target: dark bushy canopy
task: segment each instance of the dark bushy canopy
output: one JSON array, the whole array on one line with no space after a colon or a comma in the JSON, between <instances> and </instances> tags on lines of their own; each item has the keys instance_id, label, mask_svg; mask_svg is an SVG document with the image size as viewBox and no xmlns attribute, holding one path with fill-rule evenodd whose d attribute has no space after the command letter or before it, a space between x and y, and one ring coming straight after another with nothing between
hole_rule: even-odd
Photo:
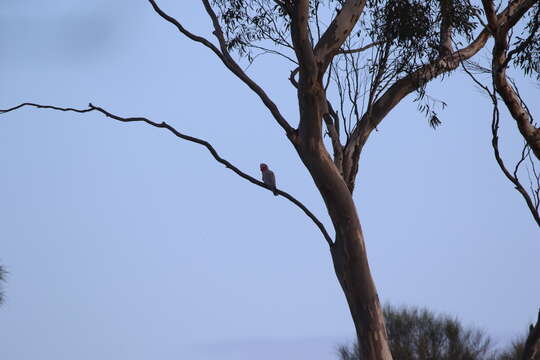
<instances>
[{"instance_id":1,"label":"dark bushy canopy","mask_svg":"<svg viewBox=\"0 0 540 360\"><path fill-rule=\"evenodd\" d=\"M524 341L520 340L513 343L511 347L500 353L496 352L489 338L483 331L465 327L455 318L444 315L437 315L428 310L410 307L398 308L390 306L385 306L384 313L391 351L395 359L406 360L521 360ZM338 349L340 360L361 360L361 353L357 346L350 347L342 346Z\"/></svg>"}]
</instances>

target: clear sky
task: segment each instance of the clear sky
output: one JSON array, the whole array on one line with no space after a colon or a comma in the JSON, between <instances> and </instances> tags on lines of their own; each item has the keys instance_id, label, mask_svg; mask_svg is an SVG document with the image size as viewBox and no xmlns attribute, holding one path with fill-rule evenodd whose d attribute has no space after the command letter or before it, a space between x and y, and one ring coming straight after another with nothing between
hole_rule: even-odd
<instances>
[{"instance_id":1,"label":"clear sky","mask_svg":"<svg viewBox=\"0 0 540 360\"><path fill-rule=\"evenodd\" d=\"M344 298L336 280L326 244L309 219L287 201L244 181L211 159L203 147L181 141L162 130L139 124L120 124L97 114L76 114L37 110L23 110L0 116L0 262L9 270L5 304L0 310L0 358L8 360L219 359L334 359L336 345L351 340L354 331ZM488 101L459 71L443 83L435 80L429 90L450 105L439 115L444 124L434 132L409 99L396 107L373 135L364 152L355 196L365 235L373 273L382 302L422 306L459 317L467 324L484 328L503 344L523 332L540 307L538 272L540 234L520 197L499 171L490 149L490 110ZM222 155L253 176L259 176L258 163L267 162L275 172L279 186L307 204L327 225L329 221L313 183L281 131L252 92L236 80L208 50L183 38L152 11L147 1L4 0L0 6L0 109L27 101L84 108L89 101L122 116L144 116L171 123L181 131L210 140ZM267 90L292 123L297 116L296 95L287 80L291 66L267 56L248 70ZM194 31L208 36L211 25L198 1L163 1L159 3ZM515 156L522 140L505 112L501 131L503 151L509 160ZM532 80L522 80L524 95L531 100L539 93ZM531 108L539 113L538 101Z\"/></svg>"}]
</instances>

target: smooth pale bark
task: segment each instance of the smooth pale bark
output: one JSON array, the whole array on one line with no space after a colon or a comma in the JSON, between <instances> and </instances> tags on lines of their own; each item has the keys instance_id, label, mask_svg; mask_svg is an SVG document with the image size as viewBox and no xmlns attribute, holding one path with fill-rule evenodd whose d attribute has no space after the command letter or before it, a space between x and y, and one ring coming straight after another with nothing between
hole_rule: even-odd
<instances>
[{"instance_id":1,"label":"smooth pale bark","mask_svg":"<svg viewBox=\"0 0 540 360\"><path fill-rule=\"evenodd\" d=\"M375 119L364 119L365 129L360 122L352 140L346 148L342 163L337 165L331 158L323 143L322 136L322 120L329 112L321 75L326 69L328 62L339 48L354 26L363 7L363 1L348 1L344 6L342 11L325 33L315 48L311 48L307 20L307 7L305 1L298 1L292 15L291 36L299 63L299 79L297 84L300 120L296 136L290 137L301 159L310 173L324 201L336 232L335 243L330 247L336 274L347 300L354 323L360 348L365 360L391 360L392 356L390 351L381 307L370 269L360 222L352 196L360 151L372 130L397 103L424 83L445 72L455 69L463 58L468 58L477 52L485 43L488 37L486 30L469 47L443 57L434 63L425 65L417 73L396 82L376 103L374 107Z\"/></svg>"},{"instance_id":2,"label":"smooth pale bark","mask_svg":"<svg viewBox=\"0 0 540 360\"><path fill-rule=\"evenodd\" d=\"M494 81L497 92L503 100L512 116L515 120L518 128L523 137L532 150L536 157L536 158L540 160L540 128L537 128L532 124L530 115L513 87L509 83L504 70L500 69L493 74ZM495 58L494 61L498 61Z\"/></svg>"},{"instance_id":3,"label":"smooth pale bark","mask_svg":"<svg viewBox=\"0 0 540 360\"><path fill-rule=\"evenodd\" d=\"M342 175L341 169L331 157L323 143L322 135L323 131L322 126L323 118L329 114L327 99L322 82L322 76L335 55L356 24L365 4L364 0L349 0L344 3L340 12L327 29L316 46L312 48L309 35L308 22L308 8L306 0L299 0L294 8L291 25L291 36L299 63L299 79L297 84L300 119L296 137L293 142L302 161L310 173L324 201L336 232L335 242L330 246L335 270L338 279L346 297L356 330L359 345L366 360L392 360L387 338L383 315L374 283L371 274L360 223L352 195ZM334 145L341 151L340 141L335 139Z\"/></svg>"},{"instance_id":4,"label":"smooth pale bark","mask_svg":"<svg viewBox=\"0 0 540 360\"><path fill-rule=\"evenodd\" d=\"M354 28L362 13L366 2L365 0L349 0L344 3L341 8L338 15L336 16L328 27L315 47L314 52L318 66L318 77L322 77L335 56Z\"/></svg>"},{"instance_id":5,"label":"smooth pale bark","mask_svg":"<svg viewBox=\"0 0 540 360\"><path fill-rule=\"evenodd\" d=\"M489 28L494 36L494 44L492 53L493 57L492 62L492 76L496 91L500 95L513 118L516 122L518 128L523 137L532 150L536 157L540 160L540 128L535 127L531 120L531 116L525 105L521 100L516 90L510 83L506 75L506 70L508 65L509 33L513 27L534 4L538 0L515 0L509 5L508 10L497 16L495 13L495 7L492 0L482 0L487 19Z\"/></svg>"},{"instance_id":6,"label":"smooth pale bark","mask_svg":"<svg viewBox=\"0 0 540 360\"><path fill-rule=\"evenodd\" d=\"M361 231L355 231L345 235L346 239L339 239L331 249L335 272L346 297L351 312L360 346L364 359L372 359L385 360L392 359L385 327L383 314L367 261L367 254L365 250L364 240ZM350 229L340 229L340 233L347 233ZM368 327L362 324L370 324Z\"/></svg>"},{"instance_id":7,"label":"smooth pale bark","mask_svg":"<svg viewBox=\"0 0 540 360\"><path fill-rule=\"evenodd\" d=\"M336 231L335 243L331 245L331 251L335 272L346 297L354 323L357 334L358 341L365 360L391 360L392 356L389 348L381 307L376 289L370 272L364 239L359 219L351 193L334 163L330 157L321 141L303 143L301 139L296 148L301 158L311 175L322 196Z\"/></svg>"},{"instance_id":8,"label":"smooth pale bark","mask_svg":"<svg viewBox=\"0 0 540 360\"><path fill-rule=\"evenodd\" d=\"M501 31L496 35L495 45L493 49L493 61L492 66L494 70L493 79L497 92L503 100L510 113L515 120L518 128L523 137L532 150L536 157L540 160L540 128L535 127L531 120L530 114L521 100L514 87L510 84L506 75L506 66L508 43L508 37L506 32Z\"/></svg>"}]
</instances>

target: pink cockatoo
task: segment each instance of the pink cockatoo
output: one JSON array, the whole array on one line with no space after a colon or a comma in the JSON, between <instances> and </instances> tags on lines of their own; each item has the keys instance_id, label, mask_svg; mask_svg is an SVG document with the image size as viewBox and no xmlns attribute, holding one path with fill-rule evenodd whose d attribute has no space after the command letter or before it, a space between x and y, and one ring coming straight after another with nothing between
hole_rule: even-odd
<instances>
[{"instance_id":1,"label":"pink cockatoo","mask_svg":"<svg viewBox=\"0 0 540 360\"><path fill-rule=\"evenodd\" d=\"M263 182L271 188L275 196L277 196L278 195L276 187L276 182L274 173L269 169L267 164L261 163L260 165L260 169L262 173L262 178Z\"/></svg>"}]
</instances>

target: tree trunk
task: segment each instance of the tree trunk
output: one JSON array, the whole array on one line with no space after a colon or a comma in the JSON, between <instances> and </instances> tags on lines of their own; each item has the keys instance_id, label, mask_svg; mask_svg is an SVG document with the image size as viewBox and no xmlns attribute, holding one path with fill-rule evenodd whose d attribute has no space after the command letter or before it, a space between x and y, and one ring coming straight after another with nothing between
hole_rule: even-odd
<instances>
[{"instance_id":1,"label":"tree trunk","mask_svg":"<svg viewBox=\"0 0 540 360\"><path fill-rule=\"evenodd\" d=\"M362 231L355 204L350 191L341 175L321 142L315 141L307 143L301 143L297 148L299 155L311 174L324 200L336 232L336 238L334 243L331 247L331 252L336 274L346 297L354 323L360 348L363 355L362 360L392 360L392 356L389 348L383 315L376 290L369 267Z\"/></svg>"},{"instance_id":2,"label":"tree trunk","mask_svg":"<svg viewBox=\"0 0 540 360\"><path fill-rule=\"evenodd\" d=\"M392 356L389 348L382 310L369 267L363 239L362 232L350 233L346 239L336 239L336 243L331 249L335 272L346 297L355 327L359 346L364 359L375 360L391 360Z\"/></svg>"}]
</instances>

